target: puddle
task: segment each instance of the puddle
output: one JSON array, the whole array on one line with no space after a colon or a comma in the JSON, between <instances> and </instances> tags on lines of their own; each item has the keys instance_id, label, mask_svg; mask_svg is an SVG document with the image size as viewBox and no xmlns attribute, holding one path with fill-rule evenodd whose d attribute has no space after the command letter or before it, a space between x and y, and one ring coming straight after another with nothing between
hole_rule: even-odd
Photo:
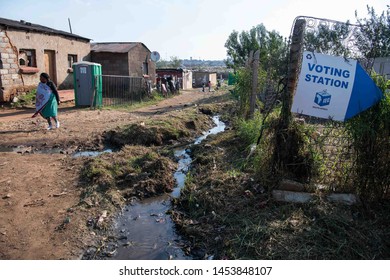
<instances>
[{"instance_id":1,"label":"puddle","mask_svg":"<svg viewBox=\"0 0 390 280\"><path fill-rule=\"evenodd\" d=\"M13 152L14 150L14 148L8 147L0 146L0 152Z\"/></svg>"},{"instance_id":2,"label":"puddle","mask_svg":"<svg viewBox=\"0 0 390 280\"><path fill-rule=\"evenodd\" d=\"M169 195L165 195L152 199L147 199L141 202L137 202L132 205L128 205L118 220L116 227L119 232L118 235L120 240L118 245L117 252L112 258L118 260L132 259L133 260L154 260L158 259L162 260L173 259L190 259L181 249L184 243L174 230L175 226L170 216L166 213L171 207L171 203Z\"/></svg>"},{"instance_id":3,"label":"puddle","mask_svg":"<svg viewBox=\"0 0 390 280\"><path fill-rule=\"evenodd\" d=\"M171 210L171 198L180 196L180 191L184 186L186 175L189 170L192 160L190 156L190 148L184 149L176 150L174 154L178 161L178 167L174 175L176 182L176 186L171 194L167 194L154 198L146 199L142 201L138 201L125 207L124 211L120 215L115 223L115 230L119 240L115 247L116 252L110 259L122 260L126 259L141 260L149 260L158 259L162 260L173 259L183 260L192 258L191 256L187 256L182 249L185 245L185 241L178 235L175 229L175 225L167 211ZM216 116L212 118L216 126L195 140L194 144L199 144L211 134L216 134L225 130L225 124Z\"/></svg>"},{"instance_id":4,"label":"puddle","mask_svg":"<svg viewBox=\"0 0 390 280\"><path fill-rule=\"evenodd\" d=\"M44 149L40 150L31 146L24 146L10 147L0 146L0 152L18 153L21 154L52 154L65 153L67 152L63 149L57 148Z\"/></svg>"},{"instance_id":5,"label":"puddle","mask_svg":"<svg viewBox=\"0 0 390 280\"><path fill-rule=\"evenodd\" d=\"M79 157L96 157L104 153L111 153L114 151L111 149L106 149L102 151L82 151L74 153L72 156L76 158Z\"/></svg>"},{"instance_id":6,"label":"puddle","mask_svg":"<svg viewBox=\"0 0 390 280\"><path fill-rule=\"evenodd\" d=\"M81 157L95 157L100 155L104 153L112 153L113 149L107 148L101 151L93 151L91 150L74 152L76 151L74 149L54 148L39 149L31 146L22 146L14 147L0 146L0 153L3 152L15 153L24 154L67 154L71 155L76 158Z\"/></svg>"}]
</instances>

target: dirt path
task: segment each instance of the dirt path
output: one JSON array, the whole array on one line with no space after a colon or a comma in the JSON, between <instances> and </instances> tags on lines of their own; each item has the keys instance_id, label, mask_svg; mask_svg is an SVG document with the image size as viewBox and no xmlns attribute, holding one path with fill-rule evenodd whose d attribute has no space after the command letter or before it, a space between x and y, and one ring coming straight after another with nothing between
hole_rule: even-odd
<instances>
[{"instance_id":1,"label":"dirt path","mask_svg":"<svg viewBox=\"0 0 390 280\"><path fill-rule=\"evenodd\" d=\"M100 137L104 132L121 125L133 122L142 122L150 118L163 117L173 111L182 109L192 104L196 104L210 101L213 97L222 93L212 95L196 91L187 91L182 94L163 101L156 105L138 109L131 112L112 110L98 110L78 109L71 107L61 108L59 114L62 128L50 131L46 131L46 122L42 119L31 119L31 110L0 110L0 259L70 259L79 258L83 249L91 243L94 235L87 226L86 222L91 216L96 217L99 213L90 211L87 207L72 209L80 202L81 187L79 175L80 169L84 163L84 159L61 154L30 153L36 149L41 150L52 148L71 149L98 148L101 144ZM5 152L6 147L27 146L23 153Z\"/></svg>"},{"instance_id":2,"label":"dirt path","mask_svg":"<svg viewBox=\"0 0 390 280\"><path fill-rule=\"evenodd\" d=\"M138 109L131 112L116 110L100 110L78 109L74 107L59 108L59 117L61 124L61 129L48 131L45 129L47 125L46 121L39 117L31 119L33 110L29 109L19 110L0 110L0 146L31 146L40 148L44 147L65 148L89 148L98 146L96 140L103 132L127 123L137 121L141 119L158 117L172 111L180 109L191 103L201 103L212 95L208 93L204 93L197 91L186 91L182 94L165 100L156 105Z\"/></svg>"}]
</instances>

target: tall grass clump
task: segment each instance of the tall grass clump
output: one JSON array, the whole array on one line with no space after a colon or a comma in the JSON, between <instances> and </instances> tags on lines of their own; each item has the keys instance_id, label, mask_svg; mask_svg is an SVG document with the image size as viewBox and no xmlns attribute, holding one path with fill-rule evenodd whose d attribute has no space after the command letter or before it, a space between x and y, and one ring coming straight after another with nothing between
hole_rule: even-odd
<instances>
[{"instance_id":1,"label":"tall grass clump","mask_svg":"<svg viewBox=\"0 0 390 280\"><path fill-rule=\"evenodd\" d=\"M253 144L256 143L261 127L263 120L263 118L261 114L257 111L256 111L253 118L247 120L243 118L240 118L236 120L237 132L238 135L243 142L248 146Z\"/></svg>"},{"instance_id":2,"label":"tall grass clump","mask_svg":"<svg viewBox=\"0 0 390 280\"><path fill-rule=\"evenodd\" d=\"M248 120L249 114L249 103L250 97L252 90L252 75L250 69L244 68L237 71L236 76L236 83L234 91L239 101L239 110L242 117ZM266 73L263 69L259 69L258 74L258 88L257 92L259 92L259 89L264 86L266 78Z\"/></svg>"},{"instance_id":3,"label":"tall grass clump","mask_svg":"<svg viewBox=\"0 0 390 280\"><path fill-rule=\"evenodd\" d=\"M363 200L371 202L376 201L387 195L390 189L390 94L388 90L390 87L390 81L381 76L374 76L373 79L384 94L380 102L366 111L349 120L346 124L347 132L351 138L354 151L354 157L353 178L356 191Z\"/></svg>"}]
</instances>

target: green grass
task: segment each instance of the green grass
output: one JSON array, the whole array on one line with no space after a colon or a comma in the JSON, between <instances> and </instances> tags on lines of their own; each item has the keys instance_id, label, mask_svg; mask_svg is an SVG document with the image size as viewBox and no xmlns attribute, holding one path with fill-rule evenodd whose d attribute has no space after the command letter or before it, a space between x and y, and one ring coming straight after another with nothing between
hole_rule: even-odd
<instances>
[{"instance_id":1,"label":"green grass","mask_svg":"<svg viewBox=\"0 0 390 280\"><path fill-rule=\"evenodd\" d=\"M260 185L253 170L243 168L236 169L235 164L246 157L242 152L246 143L237 139L237 135L229 131L206 141L193 151L193 166L190 179L186 181L181 197L175 201L176 207L173 212L173 217L181 232L191 238L193 248L203 248L209 255L214 254L216 259L388 259L390 255L390 235L386 226L390 221L390 205L388 201L366 207L358 206L345 206L333 204L319 199L309 204L294 204L273 202L267 192L268 185ZM206 156L211 160L197 160ZM211 147L201 146L210 143Z\"/></svg>"},{"instance_id":2,"label":"green grass","mask_svg":"<svg viewBox=\"0 0 390 280\"><path fill-rule=\"evenodd\" d=\"M103 106L102 109L107 110L114 110L129 111L129 112L145 107L155 105L164 100L167 99L167 98L163 97L161 94L154 92L151 98L138 102L131 104L112 105L110 106ZM171 98L174 97L170 95L168 98Z\"/></svg>"},{"instance_id":3,"label":"green grass","mask_svg":"<svg viewBox=\"0 0 390 280\"><path fill-rule=\"evenodd\" d=\"M238 135L245 143L245 144L249 146L250 145L256 143L259 136L263 118L261 114L257 111L253 119L246 120L242 118L238 119L236 122L237 129Z\"/></svg>"},{"instance_id":4,"label":"green grass","mask_svg":"<svg viewBox=\"0 0 390 280\"><path fill-rule=\"evenodd\" d=\"M32 90L32 91L24 95L20 95L16 98L18 98L18 101L12 104L13 107L19 107L33 105L35 102L36 94L36 90Z\"/></svg>"}]
</instances>

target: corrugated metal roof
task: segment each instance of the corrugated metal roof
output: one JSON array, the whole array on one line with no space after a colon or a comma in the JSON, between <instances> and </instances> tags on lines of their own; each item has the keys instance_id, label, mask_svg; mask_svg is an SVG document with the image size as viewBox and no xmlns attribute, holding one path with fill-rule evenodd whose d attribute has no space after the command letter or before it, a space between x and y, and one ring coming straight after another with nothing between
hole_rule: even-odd
<instances>
[{"instance_id":1,"label":"corrugated metal roof","mask_svg":"<svg viewBox=\"0 0 390 280\"><path fill-rule=\"evenodd\" d=\"M49 34L60 35L64 36L65 37L70 37L87 41L91 41L90 40L89 38L82 37L78 35L59 30L53 29L52 28L36 24L35 24L21 20L22 21L18 21L2 18L0 18L0 25L17 29L36 32Z\"/></svg>"},{"instance_id":2,"label":"corrugated metal roof","mask_svg":"<svg viewBox=\"0 0 390 280\"><path fill-rule=\"evenodd\" d=\"M181 72L185 71L181 68L160 68L156 69L156 72L162 71L160 72L169 71L174 71Z\"/></svg>"},{"instance_id":3,"label":"corrugated metal roof","mask_svg":"<svg viewBox=\"0 0 390 280\"><path fill-rule=\"evenodd\" d=\"M107 43L92 43L91 46L91 51L94 52L100 52L121 53L126 53L130 51L133 48L138 45L142 45L147 49L150 51L143 43L137 42L111 42Z\"/></svg>"},{"instance_id":4,"label":"corrugated metal roof","mask_svg":"<svg viewBox=\"0 0 390 280\"><path fill-rule=\"evenodd\" d=\"M131 42L127 43L92 43L91 46L91 51L96 52L102 52L121 53L126 53L128 52L139 43Z\"/></svg>"},{"instance_id":5,"label":"corrugated metal roof","mask_svg":"<svg viewBox=\"0 0 390 280\"><path fill-rule=\"evenodd\" d=\"M215 74L218 72L214 71L207 71L193 70L192 72L196 74Z\"/></svg>"}]
</instances>

